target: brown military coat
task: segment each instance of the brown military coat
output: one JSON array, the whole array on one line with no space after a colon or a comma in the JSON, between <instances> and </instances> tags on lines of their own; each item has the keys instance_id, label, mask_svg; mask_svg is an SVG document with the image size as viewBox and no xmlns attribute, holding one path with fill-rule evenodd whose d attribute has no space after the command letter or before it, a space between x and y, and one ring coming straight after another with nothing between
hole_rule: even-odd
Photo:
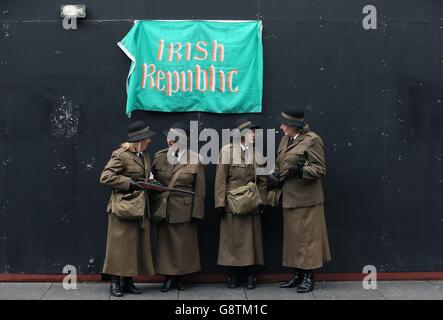
<instances>
[{"instance_id":1,"label":"brown military coat","mask_svg":"<svg viewBox=\"0 0 443 320\"><path fill-rule=\"evenodd\" d=\"M224 207L226 213L220 222L220 229L218 259L218 264L228 266L238 266L261 265L264 263L263 251L261 217L259 213L259 209L252 213L247 215L233 215L226 199L227 192L255 180L255 170L253 164L246 163L245 158L245 153L239 145L227 144L221 150L219 160L216 171L215 184L215 208ZM262 199L266 198L266 181L265 176L257 176L257 185ZM221 160L224 153L230 159L228 164L223 164ZM234 163L234 153L240 154L238 163Z\"/></svg>"},{"instance_id":2,"label":"brown military coat","mask_svg":"<svg viewBox=\"0 0 443 320\"><path fill-rule=\"evenodd\" d=\"M324 213L324 194L321 180L326 174L324 147L322 139L316 134L306 125L304 129L290 145L288 145L289 138L285 135L281 140L277 153L276 166L276 172L282 172L295 165L303 166L302 177L287 177L282 188L282 202L284 218L283 253L283 266L304 269L314 269L322 267L323 263L331 259Z\"/></svg>"},{"instance_id":3,"label":"brown military coat","mask_svg":"<svg viewBox=\"0 0 443 320\"><path fill-rule=\"evenodd\" d=\"M197 226L195 222L191 222L191 218L203 219L204 215L205 185L205 176L203 164L179 163L173 167L169 162L167 158L168 149L159 150L155 155L152 170L155 179L165 185L169 185L174 173L181 169L174 186L173 187L196 192L193 201L190 195L174 192L170 193L167 206L167 221L157 224L157 235L154 247L154 261L157 273L165 275L182 275L200 271L201 268L200 263L199 246L197 234ZM187 155L188 159L192 156L198 157L198 155L188 150Z\"/></svg>"},{"instance_id":4,"label":"brown military coat","mask_svg":"<svg viewBox=\"0 0 443 320\"><path fill-rule=\"evenodd\" d=\"M144 164L136 154L120 148L114 151L103 171L100 178L100 182L105 185L112 187L113 191L107 208L108 216L108 230L107 237L106 256L102 273L123 276L135 276L143 274L155 274L151 250L149 218L148 220L149 208L147 205L146 215L143 221L121 219L112 213L112 201L115 201L114 192L120 192L127 193L128 191L131 179L136 180L145 180L149 175L151 166L151 162L148 154L144 154Z\"/></svg>"}]
</instances>

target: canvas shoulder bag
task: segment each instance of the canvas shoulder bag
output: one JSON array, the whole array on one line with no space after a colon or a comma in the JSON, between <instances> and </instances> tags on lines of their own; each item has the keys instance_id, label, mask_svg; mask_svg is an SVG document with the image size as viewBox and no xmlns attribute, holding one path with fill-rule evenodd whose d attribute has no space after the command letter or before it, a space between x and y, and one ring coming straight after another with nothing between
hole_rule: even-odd
<instances>
[{"instance_id":1,"label":"canvas shoulder bag","mask_svg":"<svg viewBox=\"0 0 443 320\"><path fill-rule=\"evenodd\" d=\"M167 219L167 201L171 191L164 191L166 192L156 193L151 197L151 222L156 223L163 221ZM177 179L179 175L183 168L180 168L172 177L170 182L168 186L169 188L173 188Z\"/></svg>"},{"instance_id":2,"label":"canvas shoulder bag","mask_svg":"<svg viewBox=\"0 0 443 320\"><path fill-rule=\"evenodd\" d=\"M249 214L257 209L262 203L262 202L257 186L257 178L254 165L255 182L249 182L246 186L241 186L227 192L227 201L230 208L233 214L238 215L242 215Z\"/></svg>"}]
</instances>

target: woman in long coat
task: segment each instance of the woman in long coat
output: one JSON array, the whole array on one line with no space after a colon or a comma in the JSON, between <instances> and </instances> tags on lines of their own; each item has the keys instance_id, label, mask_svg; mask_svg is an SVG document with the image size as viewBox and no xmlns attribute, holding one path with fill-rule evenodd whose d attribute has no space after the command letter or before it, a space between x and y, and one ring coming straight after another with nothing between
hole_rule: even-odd
<instances>
[{"instance_id":1,"label":"woman in long coat","mask_svg":"<svg viewBox=\"0 0 443 320\"><path fill-rule=\"evenodd\" d=\"M234 215L226 200L227 192L236 188L246 185L250 182L256 181L262 200L266 194L266 181L265 176L256 175L254 153L254 141L255 135L254 130L259 127L246 119L238 119L235 126L237 130L246 132L240 141L228 144L222 147L216 171L215 186L215 205L216 211L220 217L220 229L218 259L218 265L228 266L228 288L237 288L239 271L244 268L247 273L247 289L254 289L256 285L255 280L255 265L264 265L261 218L259 208L247 215ZM248 157L247 152L252 157Z\"/></svg>"},{"instance_id":2,"label":"woman in long coat","mask_svg":"<svg viewBox=\"0 0 443 320\"><path fill-rule=\"evenodd\" d=\"M176 123L171 128L167 140L168 148L158 151L155 155L152 170L155 179L167 187L175 174L176 180L172 187L194 192L194 196L184 193L170 192L167 202L167 219L157 224L157 233L154 248L154 263L158 274L166 275L162 289L162 293L174 288L184 290L182 276L188 274L197 272L201 270L197 226L197 222L203 219L204 215L205 183L204 169L197 154L191 151L186 147L187 143L182 143L189 137L189 131L183 123Z\"/></svg>"},{"instance_id":3,"label":"woman in long coat","mask_svg":"<svg viewBox=\"0 0 443 320\"><path fill-rule=\"evenodd\" d=\"M148 216L147 193L138 186L137 181L146 180L149 176L151 165L149 155L143 153L150 142L150 137L154 134L143 121L135 121L128 126L128 135L127 142L122 144L120 148L113 152L111 158L105 167L99 180L102 184L112 187L112 194L107 208L108 218L108 224L106 256L102 273L111 275L112 279L110 291L113 296L122 297L124 292L140 295L141 291L134 286L132 277L144 274L155 274L151 250L149 217ZM144 217L134 220L124 219L116 215L118 205L125 197L128 199L139 194L144 200L145 205L141 206L139 202L128 200L124 200L129 212L134 212L138 210L145 211L140 213ZM123 286L121 281L123 277Z\"/></svg>"},{"instance_id":4,"label":"woman in long coat","mask_svg":"<svg viewBox=\"0 0 443 320\"><path fill-rule=\"evenodd\" d=\"M282 138L278 150L275 172L269 176L268 182L269 188L282 188L283 221L284 225L283 236L283 266L294 268L294 277L279 286L283 288L297 287L297 292L304 293L314 290L314 278L312 270L323 267L323 263L331 260L324 210L324 198L322 180L326 173L324 147L322 139L315 133L310 130L304 119L304 111L295 107L291 107L282 113L282 123L281 128L285 134Z\"/></svg>"}]
</instances>

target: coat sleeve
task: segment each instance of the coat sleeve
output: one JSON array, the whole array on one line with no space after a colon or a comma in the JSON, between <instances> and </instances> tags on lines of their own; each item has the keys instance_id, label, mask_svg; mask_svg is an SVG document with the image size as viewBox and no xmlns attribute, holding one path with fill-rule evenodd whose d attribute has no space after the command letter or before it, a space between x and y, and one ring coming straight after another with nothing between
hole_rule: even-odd
<instances>
[{"instance_id":1,"label":"coat sleeve","mask_svg":"<svg viewBox=\"0 0 443 320\"><path fill-rule=\"evenodd\" d=\"M215 192L215 208L224 207L226 206L227 180L228 180L229 170L229 164L224 164L220 162L217 165L216 169L215 184L214 188Z\"/></svg>"},{"instance_id":2,"label":"coat sleeve","mask_svg":"<svg viewBox=\"0 0 443 320\"><path fill-rule=\"evenodd\" d=\"M123 169L124 171L124 166L123 162L119 156L119 155L114 152L111 158L108 162L103 171L100 178L100 182L105 185L110 186L113 188L128 191L129 189L131 178L122 175Z\"/></svg>"},{"instance_id":3,"label":"coat sleeve","mask_svg":"<svg viewBox=\"0 0 443 320\"><path fill-rule=\"evenodd\" d=\"M307 155L307 164L303 168L302 178L309 180L315 180L324 177L326 173L326 169L324 148L322 140L317 136L312 142L312 143L305 151Z\"/></svg>"},{"instance_id":4,"label":"coat sleeve","mask_svg":"<svg viewBox=\"0 0 443 320\"><path fill-rule=\"evenodd\" d=\"M280 171L280 166L281 166L279 157L279 153L278 153L283 147L283 138L282 138L277 149L277 153L275 159L275 164L273 172L271 169L271 172L279 173Z\"/></svg>"},{"instance_id":5,"label":"coat sleeve","mask_svg":"<svg viewBox=\"0 0 443 320\"><path fill-rule=\"evenodd\" d=\"M150 169L150 173L154 176L152 177L156 180L158 180L157 177L157 159L155 156L154 159L152 162L151 168Z\"/></svg>"},{"instance_id":6,"label":"coat sleeve","mask_svg":"<svg viewBox=\"0 0 443 320\"><path fill-rule=\"evenodd\" d=\"M255 171L257 188L261 198L264 202L267 198L267 173L263 173L268 171L265 167L261 153L256 153L256 157L258 158L258 163L254 164L256 165Z\"/></svg>"},{"instance_id":7,"label":"coat sleeve","mask_svg":"<svg viewBox=\"0 0 443 320\"><path fill-rule=\"evenodd\" d=\"M265 201L267 198L267 192L268 192L267 188L266 177L268 176L262 175L257 175L257 188L261 197L262 201Z\"/></svg>"},{"instance_id":8,"label":"coat sleeve","mask_svg":"<svg viewBox=\"0 0 443 320\"><path fill-rule=\"evenodd\" d=\"M194 188L195 195L194 196L194 203L193 208L192 217L200 219L204 219L204 206L206 189L205 184L205 174L204 167L201 163L197 167Z\"/></svg>"}]
</instances>

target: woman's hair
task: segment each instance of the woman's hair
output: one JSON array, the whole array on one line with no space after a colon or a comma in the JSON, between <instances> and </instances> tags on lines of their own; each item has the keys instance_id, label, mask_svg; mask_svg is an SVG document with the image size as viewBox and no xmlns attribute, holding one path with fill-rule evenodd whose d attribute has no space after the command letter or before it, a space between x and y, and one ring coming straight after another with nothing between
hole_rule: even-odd
<instances>
[{"instance_id":1,"label":"woman's hair","mask_svg":"<svg viewBox=\"0 0 443 320\"><path fill-rule=\"evenodd\" d=\"M295 127L296 131L303 134L304 133L308 132L310 129L308 124L306 124L302 127Z\"/></svg>"},{"instance_id":2,"label":"woman's hair","mask_svg":"<svg viewBox=\"0 0 443 320\"><path fill-rule=\"evenodd\" d=\"M139 152L140 147L141 143L141 141L136 141L138 142L126 142L122 143L120 147L124 149L126 150L124 151L135 152Z\"/></svg>"}]
</instances>

